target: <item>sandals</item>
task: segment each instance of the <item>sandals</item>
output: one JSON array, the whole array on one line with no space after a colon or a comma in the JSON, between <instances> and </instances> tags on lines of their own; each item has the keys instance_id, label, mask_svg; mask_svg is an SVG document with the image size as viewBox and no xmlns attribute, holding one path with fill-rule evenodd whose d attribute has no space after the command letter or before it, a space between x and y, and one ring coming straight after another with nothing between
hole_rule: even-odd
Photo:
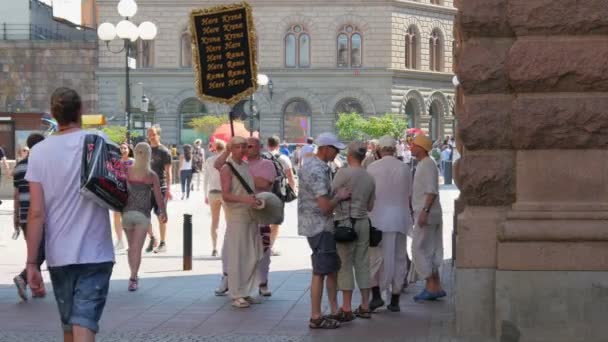
<instances>
[{"instance_id":1,"label":"sandals","mask_svg":"<svg viewBox=\"0 0 608 342\"><path fill-rule=\"evenodd\" d=\"M129 280L128 287L128 291L133 292L137 290L138 288L138 278L132 279L134 278L130 278Z\"/></svg>"},{"instance_id":2,"label":"sandals","mask_svg":"<svg viewBox=\"0 0 608 342\"><path fill-rule=\"evenodd\" d=\"M360 306L354 311L354 315L357 317L364 319L370 319L371 317L371 311L368 309L364 309Z\"/></svg>"},{"instance_id":3,"label":"sandals","mask_svg":"<svg viewBox=\"0 0 608 342\"><path fill-rule=\"evenodd\" d=\"M341 323L345 323L353 321L356 317L353 313L352 311L347 312L342 309L339 309L339 310L336 314L328 315L327 318L335 320Z\"/></svg>"},{"instance_id":4,"label":"sandals","mask_svg":"<svg viewBox=\"0 0 608 342\"><path fill-rule=\"evenodd\" d=\"M337 321L326 316L322 316L322 317L315 319L310 318L309 324L309 328L314 329L335 329L339 327L340 327L340 322Z\"/></svg>"},{"instance_id":5,"label":"sandals","mask_svg":"<svg viewBox=\"0 0 608 342\"><path fill-rule=\"evenodd\" d=\"M238 308L246 308L250 307L250 303L244 298L237 298L232 302L232 306Z\"/></svg>"}]
</instances>

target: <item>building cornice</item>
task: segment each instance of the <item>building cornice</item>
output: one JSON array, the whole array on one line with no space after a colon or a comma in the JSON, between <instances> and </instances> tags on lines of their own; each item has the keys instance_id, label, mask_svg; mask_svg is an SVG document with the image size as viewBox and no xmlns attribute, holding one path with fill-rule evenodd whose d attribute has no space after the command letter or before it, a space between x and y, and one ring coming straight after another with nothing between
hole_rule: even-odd
<instances>
[{"instance_id":1,"label":"building cornice","mask_svg":"<svg viewBox=\"0 0 608 342\"><path fill-rule=\"evenodd\" d=\"M443 72L436 72L416 70L389 69L393 77L397 78L410 79L431 81L450 82L451 84L454 74Z\"/></svg>"},{"instance_id":2,"label":"building cornice","mask_svg":"<svg viewBox=\"0 0 608 342\"><path fill-rule=\"evenodd\" d=\"M420 10L429 12L445 14L446 15L456 15L458 11L456 8L452 7L442 6L425 3L409 0L392 0L391 3L395 6L399 8L404 8Z\"/></svg>"}]
</instances>

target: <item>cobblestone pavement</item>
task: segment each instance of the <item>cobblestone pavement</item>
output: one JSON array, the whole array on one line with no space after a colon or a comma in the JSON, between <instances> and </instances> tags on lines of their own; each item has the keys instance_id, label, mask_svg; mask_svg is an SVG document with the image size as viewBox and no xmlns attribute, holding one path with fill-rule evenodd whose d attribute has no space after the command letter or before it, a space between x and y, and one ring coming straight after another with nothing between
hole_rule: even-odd
<instances>
[{"instance_id":1,"label":"cobblestone pavement","mask_svg":"<svg viewBox=\"0 0 608 342\"><path fill-rule=\"evenodd\" d=\"M99 341L167 341L375 341L416 341L435 342L468 340L453 338L453 307L451 266L448 260L442 270L449 297L445 300L423 304L415 303L412 298L420 290L422 283L411 285L401 299L401 313L378 312L371 320L357 320L332 331L312 331L306 326L309 313L310 252L305 240L297 235L296 203L288 204L286 218L276 247L282 254L272 258L270 284L273 295L261 304L245 310L232 308L227 297L215 297L212 290L219 284L220 258L211 257L210 237L207 229L210 219L209 210L203 203L200 192L194 192L188 201L173 200L169 204L170 222L167 242L168 252L161 254L146 254L142 263L140 291L133 293L127 292L128 266L124 252L117 254L109 298L100 325ZM10 213L12 201L4 201L0 210L0 253L3 257L0 263L0 341L39 342L60 341L61 333L58 316L47 272L43 273L49 293L46 298L19 302L11 278L24 266L25 244L21 239L16 241L10 239L12 229ZM182 271L182 216L185 212L193 214L194 230L194 258L192 271ZM444 212L444 253L446 259L451 259L451 231L454 200L458 193L454 187L444 186L441 193ZM358 305L360 299L356 296L353 305ZM219 235L223 236L223 221Z\"/></svg>"}]
</instances>

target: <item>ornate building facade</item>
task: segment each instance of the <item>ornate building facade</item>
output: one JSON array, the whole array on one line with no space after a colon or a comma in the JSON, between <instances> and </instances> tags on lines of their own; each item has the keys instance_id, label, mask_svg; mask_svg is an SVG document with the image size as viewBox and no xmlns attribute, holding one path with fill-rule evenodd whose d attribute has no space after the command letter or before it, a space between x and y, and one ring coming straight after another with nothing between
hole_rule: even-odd
<instances>
[{"instance_id":1,"label":"ornate building facade","mask_svg":"<svg viewBox=\"0 0 608 342\"><path fill-rule=\"evenodd\" d=\"M257 34L259 71L269 76L273 84L272 97L267 89L259 89L256 95L257 108L260 114L260 129L263 136L276 134L290 143L333 129L337 113L355 111L367 116L395 113L406 116L411 127L422 127L437 139L454 133L452 69L453 21L456 11L451 0L354 0L348 1L251 0ZM188 26L188 16L191 9L215 5L221 1L163 0L138 0L138 21L150 20L158 25L159 33L155 41L149 43L135 42L134 49L138 51L138 68L131 73L133 83L143 83L144 92L151 102L148 115L140 123L136 112L134 126L143 128L146 124L157 123L163 128L163 139L168 143L191 143L195 133L188 124L193 117L209 114L228 113L229 107L212 103L202 103L195 95ZM124 89L124 55L113 55L100 43L98 72L100 111L109 116L124 117L124 110L120 100ZM100 21L119 21L115 0L98 0ZM235 107L236 112L244 110L242 104Z\"/></svg>"}]
</instances>

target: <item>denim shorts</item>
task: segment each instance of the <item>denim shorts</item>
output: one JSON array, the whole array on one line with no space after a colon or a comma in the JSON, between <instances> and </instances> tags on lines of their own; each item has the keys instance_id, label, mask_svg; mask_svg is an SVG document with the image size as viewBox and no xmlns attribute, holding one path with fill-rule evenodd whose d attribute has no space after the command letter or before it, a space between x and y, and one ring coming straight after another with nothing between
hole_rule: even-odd
<instances>
[{"instance_id":1,"label":"denim shorts","mask_svg":"<svg viewBox=\"0 0 608 342\"><path fill-rule=\"evenodd\" d=\"M106 263L83 264L79 264L56 267L49 267L49 271L55 297L58 307L64 331L71 331L73 325L77 325L88 329L97 334L99 328L98 323L101 317L106 301L107 296L109 289L109 283L114 263L112 262L104 262Z\"/></svg>"},{"instance_id":2,"label":"denim shorts","mask_svg":"<svg viewBox=\"0 0 608 342\"><path fill-rule=\"evenodd\" d=\"M338 272L341 266L341 261L337 252L336 242L333 233L325 231L311 237L308 237L307 240L312 251L311 257L313 274L318 275L326 275Z\"/></svg>"}]
</instances>

